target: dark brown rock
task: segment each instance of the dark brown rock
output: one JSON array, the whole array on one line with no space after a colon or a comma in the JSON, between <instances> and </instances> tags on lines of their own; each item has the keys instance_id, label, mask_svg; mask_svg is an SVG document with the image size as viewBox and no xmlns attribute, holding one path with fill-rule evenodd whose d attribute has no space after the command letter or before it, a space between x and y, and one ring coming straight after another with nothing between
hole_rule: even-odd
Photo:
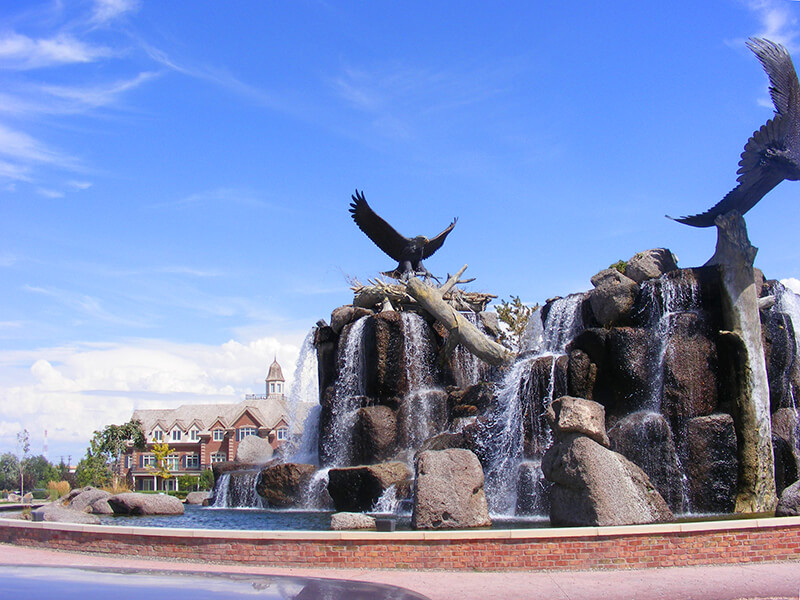
<instances>
[{"instance_id":1,"label":"dark brown rock","mask_svg":"<svg viewBox=\"0 0 800 600\"><path fill-rule=\"evenodd\" d=\"M273 465L262 470L259 480L256 486L256 491L270 506L283 508L303 506L304 495L307 490L311 478L317 469L314 465L294 463L282 463Z\"/></svg>"},{"instance_id":2,"label":"dark brown rock","mask_svg":"<svg viewBox=\"0 0 800 600\"><path fill-rule=\"evenodd\" d=\"M655 340L652 332L643 328L620 327L610 330L607 339L607 349L606 372L613 383L614 403L614 412L618 414L626 414L640 409L647 404L650 397L652 370L655 354Z\"/></svg>"},{"instance_id":3,"label":"dark brown rock","mask_svg":"<svg viewBox=\"0 0 800 600\"><path fill-rule=\"evenodd\" d=\"M417 457L416 472L416 491L412 516L412 527L416 529L435 529L481 527L491 526L484 490L484 476L482 468L475 454L467 450L459 449L421 452Z\"/></svg>"},{"instance_id":4,"label":"dark brown rock","mask_svg":"<svg viewBox=\"0 0 800 600\"><path fill-rule=\"evenodd\" d=\"M445 430L449 422L448 395L444 390L430 389L408 394L403 400L398 410L398 435L399 445L404 448L414 449L425 440Z\"/></svg>"},{"instance_id":5,"label":"dark brown rock","mask_svg":"<svg viewBox=\"0 0 800 600\"><path fill-rule=\"evenodd\" d=\"M587 437L575 434L551 446L542 460L542 469L546 478L554 484L550 491L550 521L553 526L596 526L636 524L671 521L673 516L666 503L642 470L623 456L606 448Z\"/></svg>"},{"instance_id":6,"label":"dark brown rock","mask_svg":"<svg viewBox=\"0 0 800 600\"><path fill-rule=\"evenodd\" d=\"M784 489L798 480L798 469L793 447L786 441L773 433L772 440L776 489L776 493L779 497Z\"/></svg>"},{"instance_id":7,"label":"dark brown rock","mask_svg":"<svg viewBox=\"0 0 800 600\"><path fill-rule=\"evenodd\" d=\"M674 314L669 340L664 355L663 388L661 410L671 421L673 428L691 418L710 414L716 409L718 401L718 385L717 381L718 365L717 349L704 319L692 311Z\"/></svg>"},{"instance_id":8,"label":"dark brown rock","mask_svg":"<svg viewBox=\"0 0 800 600\"><path fill-rule=\"evenodd\" d=\"M567 370L567 391L568 395L592 400L597 374L597 366L590 359L587 353L579 349L574 349L569 354L569 360Z\"/></svg>"},{"instance_id":9,"label":"dark brown rock","mask_svg":"<svg viewBox=\"0 0 800 600\"><path fill-rule=\"evenodd\" d=\"M345 325L352 323L362 317L373 314L373 311L369 309L350 305L345 305L334 310L331 315L331 322L330 327L335 334L340 334Z\"/></svg>"},{"instance_id":10,"label":"dark brown rock","mask_svg":"<svg viewBox=\"0 0 800 600\"><path fill-rule=\"evenodd\" d=\"M405 463L395 462L381 464L333 469L329 471L328 491L333 501L337 512L362 512L371 510L375 503L387 488L393 485L399 485L406 481L412 475Z\"/></svg>"},{"instance_id":11,"label":"dark brown rock","mask_svg":"<svg viewBox=\"0 0 800 600\"><path fill-rule=\"evenodd\" d=\"M641 411L627 416L618 421L607 433L611 441L611 449L621 454L641 468L647 475L673 512L684 512L684 498L682 477L672 431L666 418L661 414Z\"/></svg>"},{"instance_id":12,"label":"dark brown rock","mask_svg":"<svg viewBox=\"0 0 800 600\"><path fill-rule=\"evenodd\" d=\"M389 312L378 314L368 320L364 331L365 347L366 394L377 399L403 397L408 390L408 381L404 358L404 336L402 316L400 312Z\"/></svg>"},{"instance_id":13,"label":"dark brown rock","mask_svg":"<svg viewBox=\"0 0 800 600\"><path fill-rule=\"evenodd\" d=\"M686 429L687 460L686 473L688 481L690 510L699 513L725 513L732 512L735 506L738 478L737 440L733 419L730 415L720 413L691 419L687 422Z\"/></svg>"},{"instance_id":14,"label":"dark brown rock","mask_svg":"<svg viewBox=\"0 0 800 600\"><path fill-rule=\"evenodd\" d=\"M775 512L776 516L800 516L800 481L798 481L793 484L785 488L780 496L779 502Z\"/></svg>"},{"instance_id":15,"label":"dark brown rock","mask_svg":"<svg viewBox=\"0 0 800 600\"><path fill-rule=\"evenodd\" d=\"M397 448L397 416L389 406L377 405L359 409L357 416L354 443L360 464L372 464L386 461L394 456Z\"/></svg>"},{"instance_id":16,"label":"dark brown rock","mask_svg":"<svg viewBox=\"0 0 800 600\"><path fill-rule=\"evenodd\" d=\"M566 355L556 356L546 355L533 360L528 375L522 380L519 393L521 398L523 410L523 424L525 447L525 455L529 457L541 457L546 449L545 444L546 434L550 427L546 418L546 409L551 397L559 397L565 395L567 390L567 371L568 359Z\"/></svg>"}]
</instances>

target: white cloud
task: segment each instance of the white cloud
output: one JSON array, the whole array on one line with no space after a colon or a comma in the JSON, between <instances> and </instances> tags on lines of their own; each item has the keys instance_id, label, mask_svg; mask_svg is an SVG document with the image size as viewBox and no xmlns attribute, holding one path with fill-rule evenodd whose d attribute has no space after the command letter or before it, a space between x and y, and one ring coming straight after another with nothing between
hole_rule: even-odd
<instances>
[{"instance_id":1,"label":"white cloud","mask_svg":"<svg viewBox=\"0 0 800 600\"><path fill-rule=\"evenodd\" d=\"M18 161L27 162L45 163L63 167L75 168L78 162L74 159L51 149L26 133L11 129L0 123L0 153ZM10 164L11 169L23 170L25 166Z\"/></svg>"},{"instance_id":2,"label":"white cloud","mask_svg":"<svg viewBox=\"0 0 800 600\"><path fill-rule=\"evenodd\" d=\"M104 24L108 22L119 18L126 13L136 10L139 6L138 0L95 0L92 18L92 22L97 23Z\"/></svg>"},{"instance_id":3,"label":"white cloud","mask_svg":"<svg viewBox=\"0 0 800 600\"><path fill-rule=\"evenodd\" d=\"M762 23L762 30L758 33L758 37L762 37L784 45L790 50L795 50L794 41L798 35L797 20L793 14L790 3L778 0L750 0L748 4L749 8L757 13Z\"/></svg>"},{"instance_id":4,"label":"white cloud","mask_svg":"<svg viewBox=\"0 0 800 600\"><path fill-rule=\"evenodd\" d=\"M291 383L302 339L266 337L247 342L232 340L218 346L169 343L158 340L141 340L125 344L80 345L18 352L10 351L0 353L0 449L13 445L13 436L25 426L35 438L46 428L51 442L86 445L93 431L111 423L120 423L129 419L133 410L140 408L173 408L186 403L239 402L246 393L264 393L263 381L269 365L275 357L282 366L287 383Z\"/></svg>"},{"instance_id":5,"label":"white cloud","mask_svg":"<svg viewBox=\"0 0 800 600\"><path fill-rule=\"evenodd\" d=\"M37 188L37 193L42 196L48 198L54 199L63 198L65 194L63 192L56 190L44 188Z\"/></svg>"},{"instance_id":6,"label":"white cloud","mask_svg":"<svg viewBox=\"0 0 800 600\"><path fill-rule=\"evenodd\" d=\"M93 62L111 54L110 49L100 46L93 46L69 36L61 34L51 38L36 39L14 32L10 32L0 39L0 68L12 70L26 70L57 65Z\"/></svg>"},{"instance_id":7,"label":"white cloud","mask_svg":"<svg viewBox=\"0 0 800 600\"><path fill-rule=\"evenodd\" d=\"M88 189L92 186L92 182L76 181L69 181L68 184L70 187L76 190L84 190Z\"/></svg>"}]
</instances>

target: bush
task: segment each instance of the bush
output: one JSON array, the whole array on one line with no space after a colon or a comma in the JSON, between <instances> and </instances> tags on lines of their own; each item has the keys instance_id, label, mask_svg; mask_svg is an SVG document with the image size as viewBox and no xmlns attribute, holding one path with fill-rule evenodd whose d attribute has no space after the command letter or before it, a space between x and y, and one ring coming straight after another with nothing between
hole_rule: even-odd
<instances>
[{"instance_id":1,"label":"bush","mask_svg":"<svg viewBox=\"0 0 800 600\"><path fill-rule=\"evenodd\" d=\"M41 500L48 499L49 493L47 489L40 488L32 489L32 498L37 500Z\"/></svg>"},{"instance_id":2,"label":"bush","mask_svg":"<svg viewBox=\"0 0 800 600\"><path fill-rule=\"evenodd\" d=\"M71 487L69 482L63 480L61 481L48 481L47 488L49 495L50 500L54 500L64 496L69 493Z\"/></svg>"},{"instance_id":3,"label":"bush","mask_svg":"<svg viewBox=\"0 0 800 600\"><path fill-rule=\"evenodd\" d=\"M198 485L199 489L205 491L209 491L213 489L215 482L213 472L211 468L204 470L199 479Z\"/></svg>"}]
</instances>

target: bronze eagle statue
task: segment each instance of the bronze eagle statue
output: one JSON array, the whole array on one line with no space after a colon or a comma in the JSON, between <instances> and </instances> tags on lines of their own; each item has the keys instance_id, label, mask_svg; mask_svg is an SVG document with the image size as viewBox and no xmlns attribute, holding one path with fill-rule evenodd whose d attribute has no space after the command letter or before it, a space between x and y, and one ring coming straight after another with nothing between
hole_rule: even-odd
<instances>
[{"instance_id":1,"label":"bronze eagle statue","mask_svg":"<svg viewBox=\"0 0 800 600\"><path fill-rule=\"evenodd\" d=\"M399 233L376 213L372 209L367 202L363 193L356 190L349 209L353 219L359 228L382 250L390 257L398 262L398 266L392 271L381 273L395 279L406 280L412 276L419 275L429 278L433 277L422 264L422 260L430 257L442 246L446 238L455 226L458 219L454 219L448 227L432 239L420 235L413 238L407 238Z\"/></svg>"},{"instance_id":2,"label":"bronze eagle statue","mask_svg":"<svg viewBox=\"0 0 800 600\"><path fill-rule=\"evenodd\" d=\"M800 180L800 84L791 58L785 47L769 40L752 37L747 43L748 48L753 51L766 72L770 83L770 94L777 113L749 138L742 153L738 171L738 185L717 204L705 213L674 219L679 222L696 227L709 227L713 225L716 217L732 210L744 214L783 180Z\"/></svg>"}]
</instances>

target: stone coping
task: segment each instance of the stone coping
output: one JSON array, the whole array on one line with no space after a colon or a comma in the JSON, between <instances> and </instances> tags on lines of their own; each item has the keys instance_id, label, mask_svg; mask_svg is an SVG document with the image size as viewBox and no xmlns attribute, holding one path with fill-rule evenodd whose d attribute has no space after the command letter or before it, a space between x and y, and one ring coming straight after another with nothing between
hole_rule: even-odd
<instances>
[{"instance_id":1,"label":"stone coping","mask_svg":"<svg viewBox=\"0 0 800 600\"><path fill-rule=\"evenodd\" d=\"M0 528L24 529L105 534L113 533L117 536L148 536L178 538L194 538L236 540L270 540L337 541L341 540L390 541L495 540L555 540L567 538L604 538L620 536L639 536L690 533L710 533L793 527L800 527L800 517L777 517L620 526L505 529L436 530L383 532L357 530L335 531L260 530L200 529L157 527L136 527L48 522L38 522L0 517Z\"/></svg>"}]
</instances>

